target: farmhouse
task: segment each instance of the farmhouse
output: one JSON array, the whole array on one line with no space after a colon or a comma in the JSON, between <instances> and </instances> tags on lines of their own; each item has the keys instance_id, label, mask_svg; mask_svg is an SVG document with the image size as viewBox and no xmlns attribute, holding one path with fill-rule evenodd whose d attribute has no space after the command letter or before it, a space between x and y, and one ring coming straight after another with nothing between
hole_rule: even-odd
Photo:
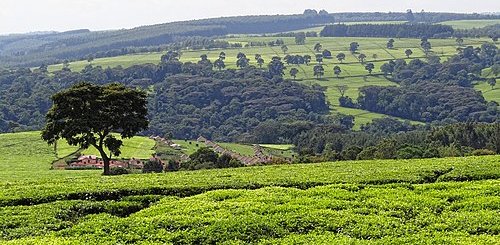
<instances>
[{"instance_id":1,"label":"farmhouse","mask_svg":"<svg viewBox=\"0 0 500 245\"><path fill-rule=\"evenodd\" d=\"M98 168L100 169L104 167L104 161L96 156L94 155L84 155L79 157L77 161L69 164L68 168ZM132 159L119 161L120 160L110 160L110 167L116 167L129 168L142 169L143 165L143 161L133 158Z\"/></svg>"}]
</instances>

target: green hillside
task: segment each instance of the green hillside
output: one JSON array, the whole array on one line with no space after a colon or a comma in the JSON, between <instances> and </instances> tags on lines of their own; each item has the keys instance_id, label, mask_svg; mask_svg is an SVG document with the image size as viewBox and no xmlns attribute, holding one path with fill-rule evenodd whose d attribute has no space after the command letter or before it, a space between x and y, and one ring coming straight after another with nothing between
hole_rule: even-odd
<instances>
[{"instance_id":1,"label":"green hillside","mask_svg":"<svg viewBox=\"0 0 500 245\"><path fill-rule=\"evenodd\" d=\"M481 28L486 26L500 24L500 19L487 19L485 20L458 20L441 22L440 24L449 25L450 25L454 28L459 29L464 29Z\"/></svg>"},{"instance_id":2,"label":"green hillside","mask_svg":"<svg viewBox=\"0 0 500 245\"><path fill-rule=\"evenodd\" d=\"M346 95L354 99L358 97L358 87L370 85L393 86L397 85L382 76L380 72L380 66L391 59L402 58L410 60L414 58L425 58L425 54L421 48L419 39L396 39L393 49L386 49L387 38L326 38L322 37L314 38L308 38L305 45L296 45L294 38L284 37L283 39L288 48L287 54L294 55L310 55L314 57L316 52L311 49L317 43L321 43L324 49L331 50L333 59L324 59L325 76L321 80L317 80L313 74L314 58L310 65L289 65L285 75L286 79L291 77L288 72L292 67L298 68L299 72L297 76L298 81L308 85L317 83L328 88L326 93L333 112L355 115L355 128L359 129L362 124L370 123L373 118L380 118L386 115L366 111L339 107L337 102L340 96L335 87L339 85L347 85L349 88ZM213 50L187 50L182 52L181 62L198 62L200 55L207 55L209 59L213 61L218 58L220 52L226 52L226 69L236 69L236 57L239 52L245 53L250 60L250 64L257 66L254 56L260 54L266 63L274 56L285 56L280 47L263 46L265 47L245 47L237 49ZM135 64L158 63L162 53L145 53L129 55L98 59L93 60L91 65L99 65L105 67L121 66L128 67ZM454 39L435 39L431 40L433 47L433 52L443 60L452 55L456 54L457 45ZM349 44L355 41L361 45L358 53L364 53L367 57L366 62L372 62L375 66L373 76L369 76L363 64L360 63L357 57L349 52ZM224 39L232 43L240 43L244 46L250 42L268 42L278 39L274 37L261 37L241 36ZM486 39L464 39L464 45L472 45L477 47L490 40ZM90 63L86 61L78 61L70 63L70 68L74 70L80 70ZM333 66L338 66L343 70L338 79L333 73ZM334 57L341 52L346 54L346 59L341 62ZM408 59L403 52L408 48L413 50L413 55ZM61 69L62 65L49 66L49 70L53 71Z\"/></svg>"},{"instance_id":3,"label":"green hillside","mask_svg":"<svg viewBox=\"0 0 500 245\"><path fill-rule=\"evenodd\" d=\"M263 244L311 243L315 244L350 243L420 243L437 244L498 243L499 211L498 198L500 171L500 156L419 160L381 160L256 167L233 169L105 177L100 175L100 171L71 171L49 170L51 160L55 159L55 153L40 138L38 132L0 135L0 154L7 157L0 158L0 228L0 243L27 244L105 244L128 243L181 243L185 244L220 243L242 244L249 242Z\"/></svg>"},{"instance_id":4,"label":"green hillside","mask_svg":"<svg viewBox=\"0 0 500 245\"><path fill-rule=\"evenodd\" d=\"M151 157L154 152L153 149L155 145L155 141L146 137L141 137L137 136L129 139L122 139L123 143L123 147L121 149L121 155L118 157L120 158L131 159L129 158L147 159ZM68 145L65 140L59 140L57 146L57 157L62 158L71 154L78 150L78 147ZM86 155L100 155L98 151L93 146L81 152L81 154Z\"/></svg>"}]
</instances>

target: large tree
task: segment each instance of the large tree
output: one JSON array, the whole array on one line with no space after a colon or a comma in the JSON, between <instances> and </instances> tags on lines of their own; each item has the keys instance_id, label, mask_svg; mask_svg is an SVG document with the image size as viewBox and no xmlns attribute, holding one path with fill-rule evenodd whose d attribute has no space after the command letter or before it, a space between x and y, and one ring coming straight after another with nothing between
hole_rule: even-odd
<instances>
[{"instance_id":1,"label":"large tree","mask_svg":"<svg viewBox=\"0 0 500 245\"><path fill-rule=\"evenodd\" d=\"M46 116L47 121L45 127L42 132L42 139L46 141L50 144L54 144L60 139L65 139L71 145L78 146L84 149L94 146L99 151L104 163L104 175L109 175L110 171L110 160L112 155L117 156L121 154L120 149L123 144L123 142L112 134L114 132L120 134L121 138L130 138L148 127L146 94L145 92L125 87L124 85L115 83L102 86L86 83L79 83L66 90L60 92L52 96L53 105ZM110 153L106 153L106 148Z\"/></svg>"},{"instance_id":2,"label":"large tree","mask_svg":"<svg viewBox=\"0 0 500 245\"><path fill-rule=\"evenodd\" d=\"M274 56L276 57L273 57L271 62L268 64L269 72L272 76L278 76L282 77L285 74L284 71L286 68L280 57Z\"/></svg>"}]
</instances>

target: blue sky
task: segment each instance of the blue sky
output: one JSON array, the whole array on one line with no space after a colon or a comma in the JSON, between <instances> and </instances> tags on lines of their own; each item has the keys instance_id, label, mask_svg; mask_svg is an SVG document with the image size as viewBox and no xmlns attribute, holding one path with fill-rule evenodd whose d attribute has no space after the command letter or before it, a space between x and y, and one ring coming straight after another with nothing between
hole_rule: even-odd
<instances>
[{"instance_id":1,"label":"blue sky","mask_svg":"<svg viewBox=\"0 0 500 245\"><path fill-rule=\"evenodd\" d=\"M302 0L298 1L290 0L234 0L230 1L224 0L0 0L0 34L55 30L60 31L83 28L99 30L127 28L144 25L182 20L198 19L212 17L243 15L300 13L307 8L324 9L330 12L390 12L400 12L410 8L416 11L424 10L430 12L500 12L500 0L369 0Z\"/></svg>"}]
</instances>

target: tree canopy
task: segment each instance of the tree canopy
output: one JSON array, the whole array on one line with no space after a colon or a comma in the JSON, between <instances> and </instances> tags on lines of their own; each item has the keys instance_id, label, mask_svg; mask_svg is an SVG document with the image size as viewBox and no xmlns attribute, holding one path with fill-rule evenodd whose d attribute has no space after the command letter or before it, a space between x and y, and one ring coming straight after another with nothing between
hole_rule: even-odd
<instances>
[{"instance_id":1,"label":"tree canopy","mask_svg":"<svg viewBox=\"0 0 500 245\"><path fill-rule=\"evenodd\" d=\"M121 84L114 83L103 86L95 85L88 83L79 83L52 96L53 105L46 116L47 122L45 127L42 132L42 138L50 144L54 144L60 139L65 139L71 145L79 146L84 149L93 146L99 151L104 162L104 175L109 174L109 162L111 155L120 156L120 147L124 144L111 133L115 132L120 134L121 138L130 138L148 127L146 93L144 92L128 88ZM110 154L106 153L105 148L109 150Z\"/></svg>"}]
</instances>

